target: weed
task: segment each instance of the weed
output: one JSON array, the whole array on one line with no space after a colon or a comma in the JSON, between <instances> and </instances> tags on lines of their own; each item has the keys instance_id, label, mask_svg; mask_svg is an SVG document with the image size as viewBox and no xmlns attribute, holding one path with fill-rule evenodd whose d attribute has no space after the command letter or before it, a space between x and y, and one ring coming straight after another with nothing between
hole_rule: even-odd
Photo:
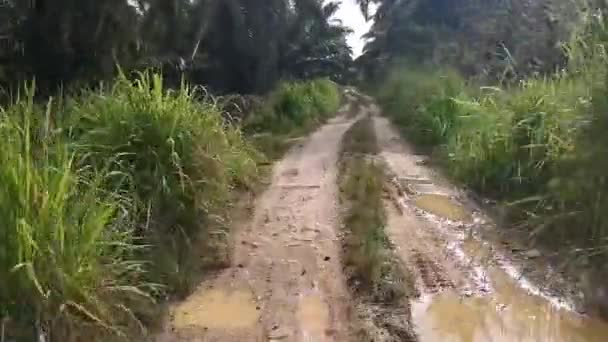
<instances>
[{"instance_id":1,"label":"weed","mask_svg":"<svg viewBox=\"0 0 608 342\"><path fill-rule=\"evenodd\" d=\"M105 168L111 160L109 168L113 175L103 186L108 189L117 189L132 195L137 206L138 232L152 247L150 254L154 260L150 276L165 285L171 293L186 294L196 279L197 258L192 253L198 253L211 233L225 226L225 208L229 203L230 193L236 186L247 187L257 178L256 153L237 129L224 123L219 110L208 102L198 102L194 100L196 92L185 85L174 91L165 91L160 76L144 73L133 81L121 76L109 92L87 92L69 104L68 120L74 149L84 165L90 165L97 170Z\"/></svg>"},{"instance_id":2,"label":"weed","mask_svg":"<svg viewBox=\"0 0 608 342\"><path fill-rule=\"evenodd\" d=\"M50 105L46 111L33 104L31 88L28 95L0 113L0 213L2 220L0 231L0 278L3 284L0 288L0 314L3 319L3 331L10 338L33 340L40 336L59 341L77 337L107 335L122 336L131 329L139 326L136 309L141 304L150 300L157 287L144 280L144 263L137 258L142 249L135 241L133 219L130 214L131 201L120 193L101 190L98 185L110 176L103 167L96 171L86 167L74 167L79 163L62 137L51 130Z\"/></svg>"},{"instance_id":3,"label":"weed","mask_svg":"<svg viewBox=\"0 0 608 342\"><path fill-rule=\"evenodd\" d=\"M331 115L337 111L340 103L340 95L337 85L326 79L318 79L313 81L301 82L282 82L275 91L270 94L266 105L261 108L259 112L249 115L243 124L245 132L252 137L253 143L271 159L277 158L290 146L285 141L292 137L307 133L319 124L323 122Z\"/></svg>"},{"instance_id":4,"label":"weed","mask_svg":"<svg viewBox=\"0 0 608 342\"><path fill-rule=\"evenodd\" d=\"M370 116L358 121L345 133L342 144L340 189L342 194L342 201L346 208L343 221L346 230L346 234L343 242L344 262L349 273L351 285L357 290L369 294L377 303L396 303L404 296L405 291L396 284L402 283L403 274L393 259L390 243L385 233L386 215L383 198L385 179L386 175L383 165L371 158L379 151Z\"/></svg>"},{"instance_id":5,"label":"weed","mask_svg":"<svg viewBox=\"0 0 608 342\"><path fill-rule=\"evenodd\" d=\"M379 92L378 99L386 112L412 141L422 146L434 146L445 143L456 124L456 120L459 115L457 105L454 100L465 88L464 80L452 71L438 71L401 69L392 73Z\"/></svg>"}]
</instances>

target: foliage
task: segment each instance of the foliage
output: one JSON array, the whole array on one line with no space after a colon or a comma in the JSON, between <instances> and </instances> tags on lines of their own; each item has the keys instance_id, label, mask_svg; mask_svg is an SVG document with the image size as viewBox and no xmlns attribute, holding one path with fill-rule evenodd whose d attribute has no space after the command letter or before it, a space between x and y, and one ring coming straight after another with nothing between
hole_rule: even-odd
<instances>
[{"instance_id":1,"label":"foliage","mask_svg":"<svg viewBox=\"0 0 608 342\"><path fill-rule=\"evenodd\" d=\"M421 145L435 146L446 142L456 123L459 109L455 99L465 88L464 80L455 72L449 70L445 72L442 71L399 69L393 72L385 82L378 95L378 99L387 113L391 115L396 123L407 133L409 138Z\"/></svg>"},{"instance_id":2,"label":"foliage","mask_svg":"<svg viewBox=\"0 0 608 342\"><path fill-rule=\"evenodd\" d=\"M119 176L108 179L105 185L109 190L118 189L132 195L139 206L138 222L143 236L161 249L151 251L158 259L153 263L155 280L169 287L170 292L186 292L190 286L194 273L191 254L201 248L200 241L222 226L223 222L216 222L229 201L230 192L237 186L247 187L255 181L257 173L256 162L257 154L245 140L237 128L224 124L219 110L207 101L196 102L197 92L183 84L179 90L169 91L164 89L160 76L144 73L133 81L121 76L108 92L88 92L69 103L68 119L75 150L85 165L90 165L97 170L106 168Z\"/></svg>"},{"instance_id":3,"label":"foliage","mask_svg":"<svg viewBox=\"0 0 608 342\"><path fill-rule=\"evenodd\" d=\"M52 128L50 104L45 114L44 109L34 105L30 91L30 96L17 99L17 102L0 112L0 212L2 216L0 227L0 276L3 285L0 289L0 314L2 318L2 338L32 340L44 335L56 341L69 340L78 336L121 335L139 326L136 316L139 307L151 300L151 295L157 288L144 280L144 263L137 258L143 248L137 243L131 210L132 200L119 192L102 190L98 185L111 175L103 166L97 171L85 166L77 168L78 160L69 150L68 143Z\"/></svg>"},{"instance_id":4,"label":"foliage","mask_svg":"<svg viewBox=\"0 0 608 342\"><path fill-rule=\"evenodd\" d=\"M265 105L256 113L249 115L243 124L245 132L253 136L257 146L271 158L279 155L286 148L285 139L297 135L307 132L336 112L340 104L340 95L337 85L328 79L317 79L312 81L302 82L282 82L275 91L271 93Z\"/></svg>"},{"instance_id":5,"label":"foliage","mask_svg":"<svg viewBox=\"0 0 608 342\"><path fill-rule=\"evenodd\" d=\"M465 75L503 80L518 79L534 73L549 73L564 66L566 60L560 43L568 40L578 19L576 8L578 1L556 1L546 0L536 1L514 0L510 1L494 0L481 1L471 0L400 0L359 0L363 5L372 2L377 4L372 28L367 35L369 39L362 57L356 62L367 76L373 76L390 66L392 62L405 58L415 65L428 64L436 66L449 66L458 70Z\"/></svg>"},{"instance_id":6,"label":"foliage","mask_svg":"<svg viewBox=\"0 0 608 342\"><path fill-rule=\"evenodd\" d=\"M331 18L340 4L315 0L298 0L291 2L280 0L114 0L101 2L92 0L64 0L51 4L47 1L25 1L7 0L0 5L0 45L0 84L14 85L20 81L36 77L44 91L51 93L59 87L82 84L91 84L114 77L117 64L128 70L154 67L162 70L172 86L178 86L183 74L192 84L206 84L216 93L262 93L272 90L280 78L330 76L335 79L343 78L351 62L350 49L346 43L346 35L351 31Z\"/></svg>"}]
</instances>

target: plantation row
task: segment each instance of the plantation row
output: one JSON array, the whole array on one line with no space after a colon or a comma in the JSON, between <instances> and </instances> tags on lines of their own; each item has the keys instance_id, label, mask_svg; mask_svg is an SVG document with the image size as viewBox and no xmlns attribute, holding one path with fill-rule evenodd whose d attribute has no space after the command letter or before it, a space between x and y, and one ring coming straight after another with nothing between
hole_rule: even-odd
<instances>
[{"instance_id":1,"label":"plantation row","mask_svg":"<svg viewBox=\"0 0 608 342\"><path fill-rule=\"evenodd\" d=\"M529 229L532 238L563 247L571 244L592 249L590 255L606 256L606 239L608 235L608 202L605 195L608 190L605 179L607 138L605 133L608 129L606 96L608 92L602 65L602 66L545 78L531 78L516 85L501 87L480 87L471 81L466 81L453 71L416 71L410 68L394 72L381 89L378 97L385 111L413 142L422 148L432 151L450 176L467 185L477 192L506 204L506 222L519 224Z\"/></svg>"},{"instance_id":2,"label":"plantation row","mask_svg":"<svg viewBox=\"0 0 608 342\"><path fill-rule=\"evenodd\" d=\"M133 81L121 75L110 88L84 91L78 96L51 100L45 106L35 103L33 86L15 97L13 103L0 111L0 215L2 222L0 232L0 313L3 334L0 338L33 340L34 336L43 336L50 341L65 341L90 337L100 338L127 337L145 333L146 326L158 322L160 303L170 296L187 294L203 271L226 263L221 247L229 231L229 208L236 192L249 190L260 177L258 165L266 159L265 152L276 154L275 146L282 145L282 138L308 130L338 109L339 93L335 84L325 79L306 82L283 83L239 124L227 122L215 102L186 85L174 90L165 89L160 76L144 72Z\"/></svg>"}]
</instances>

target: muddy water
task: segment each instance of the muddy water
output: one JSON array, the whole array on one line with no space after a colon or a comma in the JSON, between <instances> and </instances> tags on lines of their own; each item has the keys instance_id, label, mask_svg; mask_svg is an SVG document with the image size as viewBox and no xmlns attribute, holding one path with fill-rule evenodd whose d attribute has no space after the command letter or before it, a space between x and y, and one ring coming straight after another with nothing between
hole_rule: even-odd
<instances>
[{"instance_id":1,"label":"muddy water","mask_svg":"<svg viewBox=\"0 0 608 342\"><path fill-rule=\"evenodd\" d=\"M465 209L455 203L448 196L437 194L423 194L416 197L414 201L414 204L421 209L441 217L454 221L461 221L468 222L471 218Z\"/></svg>"},{"instance_id":2,"label":"muddy water","mask_svg":"<svg viewBox=\"0 0 608 342\"><path fill-rule=\"evenodd\" d=\"M606 323L555 307L542 298L531 295L521 289L501 270L493 269L490 276L494 291L491 295L466 297L448 291L432 296L423 297L412 306L412 316L420 341L471 342L485 342L489 341L504 342L518 341L525 342L545 341L550 342L602 342L608 340L608 327Z\"/></svg>"},{"instance_id":3,"label":"muddy water","mask_svg":"<svg viewBox=\"0 0 608 342\"><path fill-rule=\"evenodd\" d=\"M486 294L467 296L448 290L432 295L424 295L412 305L412 317L420 341L463 342L484 342L488 341L505 342L517 341L526 342L546 341L551 342L593 342L608 341L608 324L597 319L580 315L574 312L556 298L545 295L523 278L513 277L513 266L495 256L487 245L469 236L457 241L456 246L470 263L483 268L483 277L487 279L490 291ZM414 204L420 209L440 218L465 222L470 221L470 217L465 209L446 196L435 194L424 194L413 200Z\"/></svg>"},{"instance_id":4,"label":"muddy water","mask_svg":"<svg viewBox=\"0 0 608 342\"><path fill-rule=\"evenodd\" d=\"M226 292L222 290L214 289L196 292L188 301L176 308L174 316L174 324L177 329L193 327L217 329L240 329L249 327L255 324L259 318L259 312L256 308L256 304L250 291L240 291Z\"/></svg>"},{"instance_id":5,"label":"muddy water","mask_svg":"<svg viewBox=\"0 0 608 342\"><path fill-rule=\"evenodd\" d=\"M313 295L311 296L305 296L301 298L298 313L298 317L302 324L303 333L305 341L312 341L315 337L319 338L325 334L328 328L325 322L329 322L329 314L327 306L318 295Z\"/></svg>"}]
</instances>

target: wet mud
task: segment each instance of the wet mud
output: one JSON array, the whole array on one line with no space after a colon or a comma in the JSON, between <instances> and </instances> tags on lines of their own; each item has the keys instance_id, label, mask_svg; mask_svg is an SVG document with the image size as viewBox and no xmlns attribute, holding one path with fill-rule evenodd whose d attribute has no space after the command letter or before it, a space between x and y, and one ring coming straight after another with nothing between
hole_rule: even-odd
<instances>
[{"instance_id":1,"label":"wet mud","mask_svg":"<svg viewBox=\"0 0 608 342\"><path fill-rule=\"evenodd\" d=\"M509 249L483 237L482 230L497 229L492 221L467 201L464 193L452 185L421 161L423 157L416 155L384 118L375 117L374 124L379 140L380 154L393 178L391 196L396 209L389 212L389 237L397 247L398 255L413 275L420 295L411 299L411 321L418 340L422 342L469 342L504 341L591 342L608 341L608 324L597 318L577 313L576 306L571 299L556 294L527 276L523 270L537 266L531 259L542 257L534 250L523 253L531 258L514 258Z\"/></svg>"}]
</instances>

